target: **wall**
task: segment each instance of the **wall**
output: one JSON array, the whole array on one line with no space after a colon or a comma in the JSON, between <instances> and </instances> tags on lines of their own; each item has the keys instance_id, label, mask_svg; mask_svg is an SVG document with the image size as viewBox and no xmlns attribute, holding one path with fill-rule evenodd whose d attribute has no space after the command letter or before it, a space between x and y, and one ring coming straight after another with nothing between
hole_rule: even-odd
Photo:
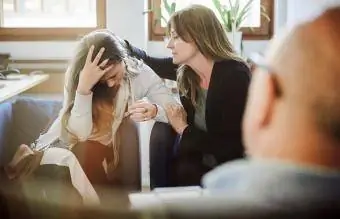
<instances>
[{"instance_id":1,"label":"wall","mask_svg":"<svg viewBox=\"0 0 340 219\"><path fill-rule=\"evenodd\" d=\"M140 0L111 0L107 2L107 27L119 35L127 39L135 45L148 50L150 54L163 56L169 54L163 43L159 42L147 42L147 27L146 23L147 16L141 13L147 8L146 1ZM23 59L67 58L71 56L75 43L74 42L0 42L0 52L10 52L14 58ZM276 0L275 21L275 29L285 24L286 10L286 0ZM246 53L253 51L263 50L267 43L267 41L246 41L244 45Z\"/></svg>"},{"instance_id":2,"label":"wall","mask_svg":"<svg viewBox=\"0 0 340 219\"><path fill-rule=\"evenodd\" d=\"M126 38L135 45L145 49L151 54L162 56L169 55L169 51L167 50L162 42L148 42L147 33L147 28L146 21L147 17L141 13L147 8L145 0L107 0L107 27L122 37ZM310 18L318 14L321 10L330 5L340 4L340 0L290 0L275 0L274 33L279 33L280 29L286 26L292 26L302 21ZM75 42L0 42L0 52L10 52L14 58L25 59L69 58L75 45ZM263 51L267 45L268 41L244 41L244 48L245 54L248 55L253 52Z\"/></svg>"},{"instance_id":3,"label":"wall","mask_svg":"<svg viewBox=\"0 0 340 219\"><path fill-rule=\"evenodd\" d=\"M145 0L107 0L107 27L122 37L126 38L135 45L145 49L151 54L162 56L169 55L169 51L164 46L163 42L148 42L147 33L147 28L146 21L147 17L141 13L147 8ZM316 15L326 7L330 5L340 4L340 0L280 0L275 0L275 4L274 33L278 33L286 25L290 27L300 22L310 18ZM13 58L24 59L68 58L69 58L75 45L75 42L0 42L0 52L10 52ZM268 41L244 41L244 48L245 54L248 55L253 52L263 51L267 45Z\"/></svg>"},{"instance_id":4,"label":"wall","mask_svg":"<svg viewBox=\"0 0 340 219\"><path fill-rule=\"evenodd\" d=\"M121 36L126 38L135 44L135 45L146 49L145 35L146 33L144 22L144 17L142 13L144 9L144 0L107 0L107 26L108 28ZM67 41L63 41L59 42L0 42L0 52L11 52L13 59L46 59L53 58L51 59L60 58L64 59L70 57L75 46L75 42Z\"/></svg>"},{"instance_id":5,"label":"wall","mask_svg":"<svg viewBox=\"0 0 340 219\"><path fill-rule=\"evenodd\" d=\"M340 4L340 0L291 0L287 0L287 19L286 23L287 27L292 27L297 24L312 18L318 15L326 8L330 6L339 6Z\"/></svg>"}]
</instances>

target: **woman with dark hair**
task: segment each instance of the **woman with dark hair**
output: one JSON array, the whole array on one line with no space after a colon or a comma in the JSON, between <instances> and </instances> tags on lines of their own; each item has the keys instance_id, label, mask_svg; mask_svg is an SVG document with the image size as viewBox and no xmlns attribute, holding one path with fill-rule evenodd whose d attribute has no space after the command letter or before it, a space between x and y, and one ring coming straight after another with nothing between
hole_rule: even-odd
<instances>
[{"instance_id":1,"label":"woman with dark hair","mask_svg":"<svg viewBox=\"0 0 340 219\"><path fill-rule=\"evenodd\" d=\"M160 77L177 81L182 103L185 110L181 107L167 107L167 115L173 130L169 129L165 124L156 123L152 132L150 150L150 170L152 187L200 185L201 176L221 163L244 157L244 150L241 133L241 123L245 107L250 77L250 71L246 62L235 53L221 24L212 10L202 5L192 5L173 14L168 23L168 34L170 38L167 46L172 52L172 58L156 58L148 56L144 51L132 46L126 41L127 45L130 49L131 54L141 59L153 69ZM157 135L163 136L158 139Z\"/></svg>"}]
</instances>

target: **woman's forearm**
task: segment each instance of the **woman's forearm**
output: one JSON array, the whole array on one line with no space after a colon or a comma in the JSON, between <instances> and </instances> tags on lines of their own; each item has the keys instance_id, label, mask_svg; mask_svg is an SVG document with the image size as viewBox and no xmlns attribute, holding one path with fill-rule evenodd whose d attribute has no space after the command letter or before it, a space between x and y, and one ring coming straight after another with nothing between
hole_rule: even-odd
<instances>
[{"instance_id":1,"label":"woman's forearm","mask_svg":"<svg viewBox=\"0 0 340 219\"><path fill-rule=\"evenodd\" d=\"M80 141L85 141L90 135L92 131L93 124L92 117L92 98L93 94L91 93L87 95L83 95L79 93L76 93L74 104L69 118L67 127L69 131L73 134L77 136Z\"/></svg>"},{"instance_id":2,"label":"woman's forearm","mask_svg":"<svg viewBox=\"0 0 340 219\"><path fill-rule=\"evenodd\" d=\"M141 94L141 98L146 96L150 102L157 105L157 113L154 119L161 122L168 122L168 119L165 110L166 107L171 104L180 104L180 101L176 99L172 93L171 93L170 89L165 86L160 77L155 74L151 68L145 65L143 72L139 76L136 82L136 90ZM138 83L138 88L137 86Z\"/></svg>"},{"instance_id":3,"label":"woman's forearm","mask_svg":"<svg viewBox=\"0 0 340 219\"><path fill-rule=\"evenodd\" d=\"M152 68L159 77L166 79L172 80L176 80L176 70L178 66L174 64L172 58L170 57L161 58L149 56L145 51L139 48L135 47L125 40L129 53L132 57L135 57L144 61L148 66Z\"/></svg>"}]
</instances>

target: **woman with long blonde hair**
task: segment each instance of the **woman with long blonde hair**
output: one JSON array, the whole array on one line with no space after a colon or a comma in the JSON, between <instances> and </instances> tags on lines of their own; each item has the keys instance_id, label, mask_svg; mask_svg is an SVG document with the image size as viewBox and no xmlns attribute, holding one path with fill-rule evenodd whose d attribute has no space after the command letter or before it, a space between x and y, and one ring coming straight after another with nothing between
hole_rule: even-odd
<instances>
[{"instance_id":1,"label":"woman with long blonde hair","mask_svg":"<svg viewBox=\"0 0 340 219\"><path fill-rule=\"evenodd\" d=\"M153 119L162 122L168 122L164 108L169 104L178 104L175 99L158 76L143 62L129 56L120 39L107 30L97 30L86 35L81 39L66 74L64 100L63 107L58 118L51 127L49 131L38 139L37 145L41 148L45 146L49 147L54 144L62 145L74 152L82 166L91 183L103 186L113 184L131 190L139 189L140 185L139 149L138 136L135 122L141 122Z\"/></svg>"},{"instance_id":2,"label":"woman with long blonde hair","mask_svg":"<svg viewBox=\"0 0 340 219\"><path fill-rule=\"evenodd\" d=\"M130 48L131 54L144 60L160 77L177 81L184 109L180 107L168 107L167 112L168 118L175 133L171 132L166 125L159 123L154 126L150 144L150 174L153 187L166 186L200 185L201 176L221 163L243 157L244 153L241 132L241 122L244 111L250 77L250 71L246 62L235 53L221 24L212 10L202 5L192 5L174 13L168 23L168 29L169 41L167 46L172 52L172 58L156 58L148 56L144 51L127 44ZM156 137L162 135L162 139Z\"/></svg>"}]
</instances>

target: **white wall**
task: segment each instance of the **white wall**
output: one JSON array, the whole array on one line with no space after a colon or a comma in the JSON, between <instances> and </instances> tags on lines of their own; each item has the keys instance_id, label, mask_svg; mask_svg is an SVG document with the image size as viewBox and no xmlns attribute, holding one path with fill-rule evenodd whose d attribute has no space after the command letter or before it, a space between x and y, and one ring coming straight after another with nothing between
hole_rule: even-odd
<instances>
[{"instance_id":1,"label":"white wall","mask_svg":"<svg viewBox=\"0 0 340 219\"><path fill-rule=\"evenodd\" d=\"M340 5L340 0L287 0L287 9L288 7L287 14L287 27L292 27L297 24L306 20L311 19L318 15L326 8L331 6Z\"/></svg>"},{"instance_id":2,"label":"white wall","mask_svg":"<svg viewBox=\"0 0 340 219\"><path fill-rule=\"evenodd\" d=\"M127 39L133 44L147 50L150 54L162 56L169 55L169 53L162 42L148 42L146 20L148 16L141 14L146 8L146 0L107 0L107 27L123 38ZM318 14L321 10L330 5L339 4L340 0L275 0L274 33L279 33L280 29L286 26L292 26L302 21L310 18ZM69 58L75 45L75 42L67 42L63 41L61 42L0 42L0 52L10 52L13 58L34 59L59 58ZM244 51L246 55L253 52L263 51L267 45L268 41L244 41Z\"/></svg>"}]
</instances>

